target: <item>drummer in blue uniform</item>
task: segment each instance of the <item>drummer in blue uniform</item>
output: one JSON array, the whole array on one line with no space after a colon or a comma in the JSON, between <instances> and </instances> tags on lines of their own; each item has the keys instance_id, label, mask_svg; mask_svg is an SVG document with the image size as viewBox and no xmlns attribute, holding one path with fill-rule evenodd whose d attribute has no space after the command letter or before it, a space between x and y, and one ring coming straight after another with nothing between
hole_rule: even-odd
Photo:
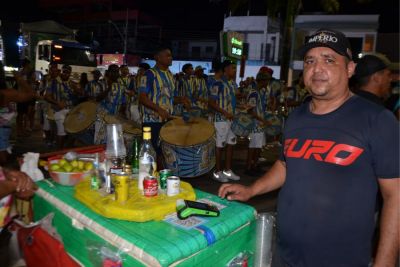
<instances>
[{"instance_id":1,"label":"drummer in blue uniform","mask_svg":"<svg viewBox=\"0 0 400 267\"><path fill-rule=\"evenodd\" d=\"M204 76L204 68L201 66L196 66L195 70L194 71L195 76L192 80L192 97L193 105L201 110L202 114L206 114L208 109L208 93L207 84L206 80Z\"/></svg>"},{"instance_id":2,"label":"drummer in blue uniform","mask_svg":"<svg viewBox=\"0 0 400 267\"><path fill-rule=\"evenodd\" d=\"M105 80L100 80L101 76L102 76L101 72L97 69L92 71L93 79L86 85L85 90L85 96L90 100L96 100L97 96L98 96L106 90L106 85Z\"/></svg>"},{"instance_id":3,"label":"drummer in blue uniform","mask_svg":"<svg viewBox=\"0 0 400 267\"><path fill-rule=\"evenodd\" d=\"M46 90L45 100L50 103L55 113L54 114L57 130L57 148L63 148L66 134L64 126L64 121L66 116L69 111L74 105L78 97L82 93L78 91L77 86L70 79L72 68L68 65L63 65L60 80L55 79Z\"/></svg>"},{"instance_id":4,"label":"drummer in blue uniform","mask_svg":"<svg viewBox=\"0 0 400 267\"><path fill-rule=\"evenodd\" d=\"M216 169L212 176L214 180L221 182L228 182L229 180L238 180L241 178L233 172L231 168L232 157L233 151L233 147L236 143L236 135L232 132L231 127L233 117L234 117L236 105L236 84L234 81L236 73L236 66L231 60L225 60L222 64L223 73L224 73L220 81L215 82L210 91L210 99L209 104L212 109L215 110L215 120L214 124L216 131ZM222 152L226 146L225 168L223 170L221 165Z\"/></svg>"},{"instance_id":5,"label":"drummer in blue uniform","mask_svg":"<svg viewBox=\"0 0 400 267\"><path fill-rule=\"evenodd\" d=\"M126 103L126 97L124 87L118 82L119 74L119 68L117 64L113 64L108 67L106 80L105 84L106 84L105 90L101 93L97 95L96 99L100 104L97 109L97 118L95 124L95 130L93 143L97 144L101 144L105 143L106 135L106 129L104 119L104 115L117 115L125 117Z\"/></svg>"},{"instance_id":6,"label":"drummer in blue uniform","mask_svg":"<svg viewBox=\"0 0 400 267\"><path fill-rule=\"evenodd\" d=\"M261 152L261 148L265 145L266 141L265 135L264 128L268 122L264 119L267 103L266 89L268 82L271 78L271 75L267 72L259 72L256 77L256 88L251 89L247 97L247 105L251 108L248 112L252 115L256 122L254 127L249 135L249 143L247 160L246 165L246 169L245 173L248 175L254 176L262 174L262 170L258 169L257 163Z\"/></svg>"},{"instance_id":7,"label":"drummer in blue uniform","mask_svg":"<svg viewBox=\"0 0 400 267\"><path fill-rule=\"evenodd\" d=\"M154 67L146 71L144 76L142 77L139 88L139 101L143 108L143 127L151 127L151 131L152 143L157 153L158 166L162 166L162 159L161 148L159 142L159 133L161 128L168 119L170 119L174 111L174 105L178 104L182 104L186 106L186 108L190 109L190 102L186 97L178 96L173 75L169 69L172 64L172 54L170 49L166 47L160 47L155 52L154 56L156 63Z\"/></svg>"},{"instance_id":8,"label":"drummer in blue uniform","mask_svg":"<svg viewBox=\"0 0 400 267\"><path fill-rule=\"evenodd\" d=\"M118 82L122 87L125 92L126 96L126 117L131 120L139 124L141 123L141 119L138 107L138 94L136 81L135 77L130 75L129 69L127 65L121 65L120 68L120 76L118 80Z\"/></svg>"},{"instance_id":9,"label":"drummer in blue uniform","mask_svg":"<svg viewBox=\"0 0 400 267\"><path fill-rule=\"evenodd\" d=\"M193 65L189 63L185 63L182 68L182 72L183 76L179 76L181 77L176 81L176 93L178 97L186 97L190 99L191 99L192 95L192 90L193 70ZM176 115L181 115L183 111L183 107L180 103L179 105L176 105L174 111Z\"/></svg>"},{"instance_id":10,"label":"drummer in blue uniform","mask_svg":"<svg viewBox=\"0 0 400 267\"><path fill-rule=\"evenodd\" d=\"M120 77L119 73L119 69L118 65L113 64L108 67L108 76L106 89L103 93L98 96L98 100L101 100L102 107L106 109L108 114L113 115L119 115L125 117L126 99L125 91L125 87L121 85L118 81L119 77Z\"/></svg>"}]
</instances>

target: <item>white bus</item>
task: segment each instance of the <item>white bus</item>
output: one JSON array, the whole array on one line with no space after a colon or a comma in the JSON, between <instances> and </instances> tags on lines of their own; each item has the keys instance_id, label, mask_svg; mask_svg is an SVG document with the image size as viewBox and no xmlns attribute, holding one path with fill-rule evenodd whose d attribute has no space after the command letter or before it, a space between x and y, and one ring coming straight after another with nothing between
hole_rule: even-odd
<instances>
[{"instance_id":1,"label":"white bus","mask_svg":"<svg viewBox=\"0 0 400 267\"><path fill-rule=\"evenodd\" d=\"M62 65L66 64L72 66L72 71L71 78L76 81L79 81L80 74L84 72L88 74L88 77L91 77L91 73L96 67L96 59L95 54L91 51L90 47L84 45L74 40L58 39L60 40L43 40L39 41L36 47L35 66L35 70L39 71L43 74L47 73L49 63L57 63L60 70Z\"/></svg>"}]
</instances>

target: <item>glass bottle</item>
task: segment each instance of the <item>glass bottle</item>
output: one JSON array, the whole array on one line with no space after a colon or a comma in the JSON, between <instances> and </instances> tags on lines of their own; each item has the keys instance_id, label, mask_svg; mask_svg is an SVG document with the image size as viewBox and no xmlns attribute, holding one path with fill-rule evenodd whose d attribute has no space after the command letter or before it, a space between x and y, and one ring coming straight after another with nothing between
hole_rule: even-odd
<instances>
[{"instance_id":1,"label":"glass bottle","mask_svg":"<svg viewBox=\"0 0 400 267\"><path fill-rule=\"evenodd\" d=\"M143 181L146 176L152 176L156 170L157 165L156 160L156 153L152 145L151 140L151 128L149 127L144 127L143 130L143 139L139 155L139 171L138 188L143 191Z\"/></svg>"},{"instance_id":2,"label":"glass bottle","mask_svg":"<svg viewBox=\"0 0 400 267\"><path fill-rule=\"evenodd\" d=\"M133 138L132 144L131 155L132 155L131 160L132 173L133 175L137 175L139 172L139 161L141 145L140 144L140 137L138 136Z\"/></svg>"}]
</instances>

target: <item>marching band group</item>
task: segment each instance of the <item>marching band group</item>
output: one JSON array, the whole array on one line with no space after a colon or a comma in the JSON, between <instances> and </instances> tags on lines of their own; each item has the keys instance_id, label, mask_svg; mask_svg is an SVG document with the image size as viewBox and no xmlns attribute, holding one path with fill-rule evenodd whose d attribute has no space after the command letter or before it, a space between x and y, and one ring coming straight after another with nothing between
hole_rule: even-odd
<instances>
[{"instance_id":1,"label":"marching band group","mask_svg":"<svg viewBox=\"0 0 400 267\"><path fill-rule=\"evenodd\" d=\"M228 59L214 67L214 75L209 77L204 74L204 69L200 66L193 68L192 64L184 64L181 73L173 75L169 68L172 63L172 55L169 49L163 47L156 51L155 56L156 64L152 68L146 63L141 64L136 75L130 75L128 66L110 65L104 76L97 70L92 71L93 79L83 88L71 80L71 66L65 65L59 70L56 64L50 64L47 75L43 79L41 86L46 102L43 119L43 128L46 140L50 141L52 137L52 130L51 123L55 121L56 131L56 139L58 148L63 148L67 132L65 128L64 121L70 110L80 103L87 101L96 101L98 104L96 113L98 118L91 128L94 132L92 144L105 143L104 132L104 114L112 115L132 121L135 125L150 126L152 130L152 142L156 150L160 153L159 132L166 121L189 112L198 111L199 116L206 118L214 125L216 133L216 169L213 176L217 181L224 182L241 179L231 169L231 160L237 134L232 131L232 121L236 119L239 113L247 116L254 122L249 130L249 154L246 168L248 172L257 171L256 165L261 149L265 144L265 129L270 123L264 114L278 112L279 107L287 111L287 103L297 104L304 96L304 90L286 90L281 82L272 78L273 70L265 66L261 68L255 79L249 78L241 82L239 87L235 82L236 74L236 64ZM220 164L224 147L226 151L224 167Z\"/></svg>"}]
</instances>

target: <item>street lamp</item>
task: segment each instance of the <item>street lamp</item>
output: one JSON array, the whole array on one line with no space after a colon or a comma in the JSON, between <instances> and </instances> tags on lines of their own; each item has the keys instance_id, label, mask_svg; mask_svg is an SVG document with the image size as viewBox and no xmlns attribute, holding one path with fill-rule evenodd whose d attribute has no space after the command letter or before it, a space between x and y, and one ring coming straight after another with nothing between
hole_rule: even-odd
<instances>
[{"instance_id":1,"label":"street lamp","mask_svg":"<svg viewBox=\"0 0 400 267\"><path fill-rule=\"evenodd\" d=\"M112 24L117 31L123 41L123 59L123 63L126 64L127 62L126 58L127 48L127 38L128 20L128 9L127 9L125 25L125 27L124 32L125 30L124 36L121 32L117 26L112 20L108 20L108 23Z\"/></svg>"}]
</instances>

